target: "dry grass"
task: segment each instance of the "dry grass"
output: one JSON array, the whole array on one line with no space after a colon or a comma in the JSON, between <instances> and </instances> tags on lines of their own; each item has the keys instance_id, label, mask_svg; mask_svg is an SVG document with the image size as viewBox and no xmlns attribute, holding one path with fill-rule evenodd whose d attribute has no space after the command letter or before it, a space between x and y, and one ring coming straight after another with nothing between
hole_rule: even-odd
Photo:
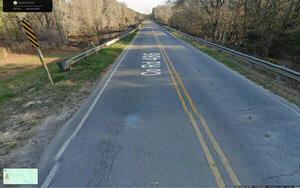
<instances>
[{"instance_id":1,"label":"dry grass","mask_svg":"<svg viewBox=\"0 0 300 188\"><path fill-rule=\"evenodd\" d=\"M35 51L31 49L31 52L21 54L15 53L11 53L10 50L6 49L7 48L2 48L0 55L0 79L7 77L12 76L18 73L27 71L35 68L41 66L41 64L36 52ZM43 50L43 54L46 62L48 63L59 60L67 58L76 54L80 52L81 50L77 48L63 48L61 49Z\"/></svg>"}]
</instances>

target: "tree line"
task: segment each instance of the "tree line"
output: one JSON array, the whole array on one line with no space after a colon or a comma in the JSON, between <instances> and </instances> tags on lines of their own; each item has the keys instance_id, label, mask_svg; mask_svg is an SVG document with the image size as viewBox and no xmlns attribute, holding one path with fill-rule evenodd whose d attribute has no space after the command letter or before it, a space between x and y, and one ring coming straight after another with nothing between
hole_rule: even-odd
<instances>
[{"instance_id":1,"label":"tree line","mask_svg":"<svg viewBox=\"0 0 300 188\"><path fill-rule=\"evenodd\" d=\"M25 17L30 21L38 37L39 41L45 41L51 47L56 47L67 43L72 36L97 36L100 42L103 33L109 33L115 31L122 31L133 25L137 24L144 16L126 7L126 5L115 0L55 0L53 3L53 12L47 13L2 13L3 1L0 1L0 10L1 8L0 16L0 47L11 47L15 46L26 40L24 33L20 24L20 20ZM16 46L14 49L18 50Z\"/></svg>"},{"instance_id":2,"label":"tree line","mask_svg":"<svg viewBox=\"0 0 300 188\"><path fill-rule=\"evenodd\" d=\"M208 40L260 57L267 58L286 59L292 62L292 68L300 70L300 0L168 0L167 4L153 9L152 17L157 21L169 25L182 31L204 39Z\"/></svg>"}]
</instances>

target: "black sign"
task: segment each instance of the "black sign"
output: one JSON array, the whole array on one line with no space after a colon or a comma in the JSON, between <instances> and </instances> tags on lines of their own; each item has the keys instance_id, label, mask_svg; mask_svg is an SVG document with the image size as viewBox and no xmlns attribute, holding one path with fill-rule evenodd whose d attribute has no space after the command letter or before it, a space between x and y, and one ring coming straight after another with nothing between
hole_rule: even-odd
<instances>
[{"instance_id":1,"label":"black sign","mask_svg":"<svg viewBox=\"0 0 300 188\"><path fill-rule=\"evenodd\" d=\"M52 12L52 0L3 0L3 11L6 12Z\"/></svg>"}]
</instances>

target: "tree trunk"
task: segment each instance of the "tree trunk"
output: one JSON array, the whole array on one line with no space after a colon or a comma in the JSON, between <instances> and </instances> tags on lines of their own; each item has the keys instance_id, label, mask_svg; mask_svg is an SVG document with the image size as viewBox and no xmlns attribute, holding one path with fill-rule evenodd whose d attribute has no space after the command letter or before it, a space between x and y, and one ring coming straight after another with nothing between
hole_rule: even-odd
<instances>
[{"instance_id":1,"label":"tree trunk","mask_svg":"<svg viewBox=\"0 0 300 188\"><path fill-rule=\"evenodd\" d=\"M1 16L2 23L3 21L3 26L7 33L9 33L12 39L15 40L15 38L13 34L9 29L6 24L3 18Z\"/></svg>"},{"instance_id":2,"label":"tree trunk","mask_svg":"<svg viewBox=\"0 0 300 188\"><path fill-rule=\"evenodd\" d=\"M65 42L65 37L61 26L57 18L57 13L55 9L55 7L53 7L53 11L56 24L57 28L59 32L60 38L63 45Z\"/></svg>"}]
</instances>

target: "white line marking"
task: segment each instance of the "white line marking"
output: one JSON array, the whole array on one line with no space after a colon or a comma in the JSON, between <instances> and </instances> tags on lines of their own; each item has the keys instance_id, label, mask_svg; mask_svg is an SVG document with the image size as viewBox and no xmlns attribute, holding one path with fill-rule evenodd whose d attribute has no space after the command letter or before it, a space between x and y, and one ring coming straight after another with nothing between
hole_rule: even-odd
<instances>
[{"instance_id":1,"label":"white line marking","mask_svg":"<svg viewBox=\"0 0 300 188\"><path fill-rule=\"evenodd\" d=\"M55 156L55 161L57 161L62 155L70 143L73 138L77 136L78 133L87 119L93 109L97 103L99 99L103 93L108 84L115 73L119 66L122 62L127 54L129 49L130 49L132 45L135 41L136 38L135 38L132 43L128 46L125 53L110 75L105 84L102 88L98 95L95 99L85 115L78 125L74 132L73 133L63 145L60 149Z\"/></svg>"},{"instance_id":2,"label":"white line marking","mask_svg":"<svg viewBox=\"0 0 300 188\"><path fill-rule=\"evenodd\" d=\"M52 180L53 179L55 174L59 167L59 165L57 162L51 170L46 179L41 187L43 188L47 188L50 184Z\"/></svg>"},{"instance_id":3,"label":"white line marking","mask_svg":"<svg viewBox=\"0 0 300 188\"><path fill-rule=\"evenodd\" d=\"M245 81L246 81L253 87L257 89L263 93L287 108L293 112L298 116L300 116L300 112L289 105L291 105L295 106L296 105L292 104L285 99L272 93L261 86L252 81L238 73L226 66L222 63L219 62L210 56L199 50L190 44L177 37L165 30L161 31L162 29L163 28L159 28L161 32L166 32L170 34L173 37L181 42L181 43L186 44L191 47L198 52L199 52L212 60L217 62L217 63L233 73L238 76ZM284 101L286 102L283 102Z\"/></svg>"},{"instance_id":4,"label":"white line marking","mask_svg":"<svg viewBox=\"0 0 300 188\"><path fill-rule=\"evenodd\" d=\"M161 73L161 63L158 61L156 60L160 60L161 56L160 57L160 53L143 53L141 69L146 69L145 72L140 73L140 75L147 76L153 76L160 75Z\"/></svg>"},{"instance_id":5,"label":"white line marking","mask_svg":"<svg viewBox=\"0 0 300 188\"><path fill-rule=\"evenodd\" d=\"M129 44L125 50L126 50L122 57L119 61L117 65L115 66L113 71L112 71L105 84L102 88L98 95L95 99L87 112L83 118L78 125L73 133L63 145L55 156L55 161L57 161L62 155L70 143L73 138L75 138L81 128L86 120L98 101L105 89L115 73L118 68L123 61L129 50L132 46L132 44L136 41L136 37L135 37L133 41ZM51 170L43 184L42 187L48 187L55 175L59 167L59 163L56 162L54 166ZM136 36L137 36L139 35L140 31L139 31Z\"/></svg>"}]
</instances>

